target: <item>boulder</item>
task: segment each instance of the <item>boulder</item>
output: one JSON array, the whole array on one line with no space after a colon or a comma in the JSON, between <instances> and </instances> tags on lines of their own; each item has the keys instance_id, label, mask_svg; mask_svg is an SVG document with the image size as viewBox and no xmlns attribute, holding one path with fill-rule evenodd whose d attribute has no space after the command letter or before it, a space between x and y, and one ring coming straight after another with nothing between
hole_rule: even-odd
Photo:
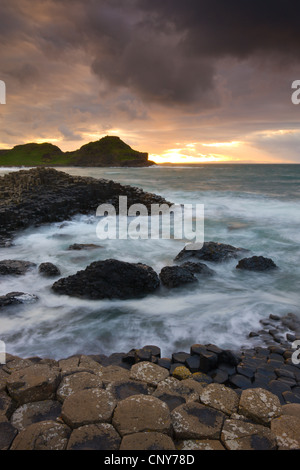
<instances>
[{"instance_id":1,"label":"boulder","mask_svg":"<svg viewBox=\"0 0 300 470\"><path fill-rule=\"evenodd\" d=\"M53 277L60 276L61 273L58 267L53 264L49 262L44 263L40 264L39 269L39 273L45 277Z\"/></svg>"},{"instance_id":2,"label":"boulder","mask_svg":"<svg viewBox=\"0 0 300 470\"><path fill-rule=\"evenodd\" d=\"M21 276L26 274L29 270L34 268L37 265L31 262L19 260L3 260L1 261L0 262L0 275L10 275Z\"/></svg>"},{"instance_id":3,"label":"boulder","mask_svg":"<svg viewBox=\"0 0 300 470\"><path fill-rule=\"evenodd\" d=\"M162 269L159 276L162 283L165 287L170 288L177 288L187 284L192 284L197 282L197 278L196 278L191 270L180 266L167 266Z\"/></svg>"},{"instance_id":4,"label":"boulder","mask_svg":"<svg viewBox=\"0 0 300 470\"><path fill-rule=\"evenodd\" d=\"M108 299L126 299L142 297L154 292L159 286L159 280L158 276L152 268L143 264L134 264L111 259L110 260L94 262L83 271L80 271L76 274L67 278L62 278L52 285L52 290L58 294L68 295L73 297L84 298L95 300Z\"/></svg>"},{"instance_id":5,"label":"boulder","mask_svg":"<svg viewBox=\"0 0 300 470\"><path fill-rule=\"evenodd\" d=\"M0 308L2 308L13 305L29 303L32 303L38 300L38 297L32 294L30 294L19 292L12 292L0 297Z\"/></svg>"},{"instance_id":6,"label":"boulder","mask_svg":"<svg viewBox=\"0 0 300 470\"><path fill-rule=\"evenodd\" d=\"M186 246L176 257L175 260L177 262L185 262L189 260L194 261L192 260L198 261L221 262L240 257L249 250L241 248L237 248L230 245L213 242L205 242L200 250L188 250Z\"/></svg>"},{"instance_id":7,"label":"boulder","mask_svg":"<svg viewBox=\"0 0 300 470\"><path fill-rule=\"evenodd\" d=\"M104 247L100 245L90 244L72 244L74 245L70 245L68 249L70 251L76 251L91 250L103 248Z\"/></svg>"},{"instance_id":8,"label":"boulder","mask_svg":"<svg viewBox=\"0 0 300 470\"><path fill-rule=\"evenodd\" d=\"M261 256L257 257L258 256L255 256L251 258L247 258L240 260L236 268L242 270L261 272L273 270L277 268L276 264L274 263L272 259L265 258Z\"/></svg>"},{"instance_id":9,"label":"boulder","mask_svg":"<svg viewBox=\"0 0 300 470\"><path fill-rule=\"evenodd\" d=\"M198 263L192 262L189 261L181 265L181 267L188 270L199 277L211 277L215 275L215 271L209 268L206 264L202 263Z\"/></svg>"}]
</instances>

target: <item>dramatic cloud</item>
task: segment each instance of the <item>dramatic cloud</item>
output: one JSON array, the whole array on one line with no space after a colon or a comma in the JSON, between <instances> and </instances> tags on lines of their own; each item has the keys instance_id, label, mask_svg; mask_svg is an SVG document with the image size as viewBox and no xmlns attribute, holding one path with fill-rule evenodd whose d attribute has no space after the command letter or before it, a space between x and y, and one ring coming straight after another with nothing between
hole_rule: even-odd
<instances>
[{"instance_id":1,"label":"dramatic cloud","mask_svg":"<svg viewBox=\"0 0 300 470\"><path fill-rule=\"evenodd\" d=\"M7 83L7 106L0 108L1 129L0 146L8 146L34 139L54 139L65 149L77 147L80 140L87 141L104 133L118 133L134 146L153 153L162 153L183 143L248 142L257 159L257 150L270 159L274 148L266 144L259 132L297 129L299 122L299 108L291 104L291 83L300 77L299 57L300 53L299 1L184 0L11 0L0 5L0 78ZM286 160L299 161L291 134L277 134L274 144L284 151Z\"/></svg>"}]
</instances>

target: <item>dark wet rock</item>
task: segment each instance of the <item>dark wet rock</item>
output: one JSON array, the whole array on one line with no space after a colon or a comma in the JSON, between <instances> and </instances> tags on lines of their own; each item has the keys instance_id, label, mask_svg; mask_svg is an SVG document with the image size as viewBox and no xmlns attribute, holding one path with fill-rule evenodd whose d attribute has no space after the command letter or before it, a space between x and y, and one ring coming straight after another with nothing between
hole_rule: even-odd
<instances>
[{"instance_id":1,"label":"dark wet rock","mask_svg":"<svg viewBox=\"0 0 300 470\"><path fill-rule=\"evenodd\" d=\"M185 361L191 356L187 353L183 352L172 353L172 359L173 363L180 363L185 364Z\"/></svg>"},{"instance_id":2,"label":"dark wet rock","mask_svg":"<svg viewBox=\"0 0 300 470\"><path fill-rule=\"evenodd\" d=\"M20 292L13 292L0 297L0 309L6 307L13 305L29 303L32 303L38 300L38 297L32 294L28 294Z\"/></svg>"},{"instance_id":3,"label":"dark wet rock","mask_svg":"<svg viewBox=\"0 0 300 470\"><path fill-rule=\"evenodd\" d=\"M240 353L228 350L223 350L219 356L219 361L224 363L229 364L233 366L237 366L241 361L242 358Z\"/></svg>"},{"instance_id":4,"label":"dark wet rock","mask_svg":"<svg viewBox=\"0 0 300 470\"><path fill-rule=\"evenodd\" d=\"M195 274L202 277L211 277L215 275L215 272L206 265L203 263L199 263L187 262L183 264L182 263L181 267L188 270L194 274Z\"/></svg>"},{"instance_id":5,"label":"dark wet rock","mask_svg":"<svg viewBox=\"0 0 300 470\"><path fill-rule=\"evenodd\" d=\"M21 276L26 274L29 270L34 268L37 265L31 262L19 260L3 260L1 261L0 262L0 275L8 275Z\"/></svg>"},{"instance_id":6,"label":"dark wet rock","mask_svg":"<svg viewBox=\"0 0 300 470\"><path fill-rule=\"evenodd\" d=\"M258 272L269 271L277 268L276 264L271 259L265 258L261 256L257 257L258 256L255 256L251 258L247 258L240 260L240 261L237 266L237 269L245 270L250 271L254 271Z\"/></svg>"},{"instance_id":7,"label":"dark wet rock","mask_svg":"<svg viewBox=\"0 0 300 470\"><path fill-rule=\"evenodd\" d=\"M164 369L170 370L172 365L172 363L171 359L167 358L160 358L159 360L158 358L158 362L157 364L161 367L166 368Z\"/></svg>"},{"instance_id":8,"label":"dark wet rock","mask_svg":"<svg viewBox=\"0 0 300 470\"><path fill-rule=\"evenodd\" d=\"M119 206L119 196L126 196L128 200L128 206L138 203L145 205L150 212L151 204L170 204L163 198L157 195L145 192L138 188L107 180L75 176L50 168L36 168L29 170L23 170L16 172L12 172L0 178L0 236L3 241L7 240L18 231L33 226L56 222L62 222L77 214L95 214L99 204L112 203L118 212Z\"/></svg>"},{"instance_id":9,"label":"dark wet rock","mask_svg":"<svg viewBox=\"0 0 300 470\"><path fill-rule=\"evenodd\" d=\"M60 276L61 273L58 267L52 263L48 262L40 264L39 269L39 273L43 275L45 277L53 277Z\"/></svg>"},{"instance_id":10,"label":"dark wet rock","mask_svg":"<svg viewBox=\"0 0 300 470\"><path fill-rule=\"evenodd\" d=\"M3 422L0 422L0 450L5 450L9 449L10 446L16 436L18 432L16 428L9 422L5 421L1 421Z\"/></svg>"},{"instance_id":11,"label":"dark wet rock","mask_svg":"<svg viewBox=\"0 0 300 470\"><path fill-rule=\"evenodd\" d=\"M167 266L162 269L159 276L162 283L165 287L170 288L175 288L180 287L187 284L192 284L197 282L197 279L190 269L187 269L180 266Z\"/></svg>"},{"instance_id":12,"label":"dark wet rock","mask_svg":"<svg viewBox=\"0 0 300 470\"><path fill-rule=\"evenodd\" d=\"M200 357L196 355L192 355L194 356L190 356L185 360L185 364L193 374L199 371L200 369Z\"/></svg>"},{"instance_id":13,"label":"dark wet rock","mask_svg":"<svg viewBox=\"0 0 300 470\"><path fill-rule=\"evenodd\" d=\"M238 258L244 254L249 251L242 248L237 248L230 245L213 242L205 242L200 250L189 250L185 247L177 256L174 261L180 262L184 262L188 260L200 260L214 262L221 262L229 260Z\"/></svg>"},{"instance_id":14,"label":"dark wet rock","mask_svg":"<svg viewBox=\"0 0 300 470\"><path fill-rule=\"evenodd\" d=\"M240 374L236 374L232 376L229 379L230 384L237 388L243 389L247 389L251 387L251 380L243 375Z\"/></svg>"},{"instance_id":15,"label":"dark wet rock","mask_svg":"<svg viewBox=\"0 0 300 470\"><path fill-rule=\"evenodd\" d=\"M151 267L141 264L135 264L114 260L100 261L94 262L83 271L80 271L76 274L67 278L63 278L53 284L52 288L57 294L68 295L73 297L84 298L95 300L106 299L123 299L138 298L154 292L159 286L159 279L157 275Z\"/></svg>"},{"instance_id":16,"label":"dark wet rock","mask_svg":"<svg viewBox=\"0 0 300 470\"><path fill-rule=\"evenodd\" d=\"M100 245L90 244L72 244L74 245L70 245L68 249L70 251L75 251L90 250L99 249L104 247Z\"/></svg>"}]
</instances>

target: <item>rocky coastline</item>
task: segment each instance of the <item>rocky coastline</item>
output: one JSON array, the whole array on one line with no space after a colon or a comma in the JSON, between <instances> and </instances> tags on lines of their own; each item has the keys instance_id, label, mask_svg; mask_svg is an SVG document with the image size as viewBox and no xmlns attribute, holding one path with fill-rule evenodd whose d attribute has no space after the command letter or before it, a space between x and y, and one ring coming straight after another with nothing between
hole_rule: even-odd
<instances>
[{"instance_id":1,"label":"rocky coastline","mask_svg":"<svg viewBox=\"0 0 300 470\"><path fill-rule=\"evenodd\" d=\"M162 357L159 346L150 345L107 356L100 354L88 355L81 354L59 360L38 357L22 358L7 353L5 364L0 365L0 450L153 450L191 451L198 450L300 450L300 367L295 349L295 342L300 340L300 320L296 315L289 313L281 317L270 314L268 318L261 320L261 330L248 332L253 346L234 351L221 348L213 344L192 344L189 352L174 352L171 357ZM60 278L60 270L50 263L42 263L39 267L32 261L0 260L0 275L22 276L32 269L38 269L40 274L53 279L52 289L55 293L92 299L127 299L155 292L158 288L175 289L215 275L214 270L206 266L205 262L220 263L235 259L239 269L261 272L279 269L271 259L249 255L249 250L207 241L200 250L193 252L184 249L175 257L173 266L167 266L158 273L148 266L112 260L98 261L68 278ZM129 204L141 203L149 207L154 203L169 203L159 196L110 181L70 176L52 169L37 169L10 174L0 178L0 234L2 246L9 246L14 235L27 227L65 220L78 213L92 213L103 202L115 204L119 195L127 195ZM0 297L0 310L20 303L39 301L36 296L20 292L12 292ZM95 245L72 245L69 250L97 249ZM107 278L115 280L108 283Z\"/></svg>"},{"instance_id":2,"label":"rocky coastline","mask_svg":"<svg viewBox=\"0 0 300 470\"><path fill-rule=\"evenodd\" d=\"M95 214L99 205L104 203L113 204L118 210L118 198L126 195L129 205L140 203L150 209L151 204L171 204L162 197L142 190L136 187L121 184L108 180L72 176L52 168L33 168L35 169L16 171L0 177L0 246L8 246L16 233L31 226L38 226L49 223L64 221L78 214Z\"/></svg>"}]
</instances>

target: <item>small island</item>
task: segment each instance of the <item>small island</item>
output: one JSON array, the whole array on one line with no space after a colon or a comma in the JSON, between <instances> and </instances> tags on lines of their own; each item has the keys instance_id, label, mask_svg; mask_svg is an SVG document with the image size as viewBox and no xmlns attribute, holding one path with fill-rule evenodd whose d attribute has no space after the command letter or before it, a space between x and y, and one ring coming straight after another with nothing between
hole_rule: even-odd
<instances>
[{"instance_id":1,"label":"small island","mask_svg":"<svg viewBox=\"0 0 300 470\"><path fill-rule=\"evenodd\" d=\"M56 167L122 167L148 167L156 164L148 159L148 154L134 150L117 136L107 136L97 141L88 143L77 150L69 152L63 152L59 147L49 143L31 143L22 145L18 145L11 149L7 150L0 150L0 167L38 167L47 167L51 166Z\"/></svg>"}]
</instances>

